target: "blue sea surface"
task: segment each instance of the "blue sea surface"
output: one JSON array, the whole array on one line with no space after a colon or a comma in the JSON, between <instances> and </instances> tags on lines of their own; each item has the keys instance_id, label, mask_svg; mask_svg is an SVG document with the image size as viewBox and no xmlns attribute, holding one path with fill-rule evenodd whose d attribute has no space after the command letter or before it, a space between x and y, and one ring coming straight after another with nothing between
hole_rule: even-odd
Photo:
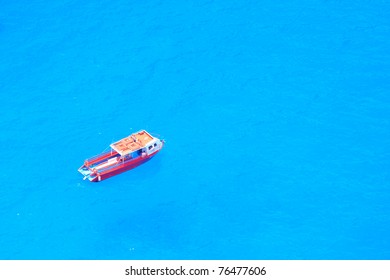
<instances>
[{"instance_id":1,"label":"blue sea surface","mask_svg":"<svg viewBox=\"0 0 390 280\"><path fill-rule=\"evenodd\" d=\"M0 1L0 143L2 147L0 166L0 259L390 259L390 3L386 1L338 1L334 0L250 1L208 0L186 1L76 1L16 1ZM86 158L100 153L111 143L143 128L167 140L163 150L150 161L137 168L99 183L84 182L77 170Z\"/></svg>"}]
</instances>

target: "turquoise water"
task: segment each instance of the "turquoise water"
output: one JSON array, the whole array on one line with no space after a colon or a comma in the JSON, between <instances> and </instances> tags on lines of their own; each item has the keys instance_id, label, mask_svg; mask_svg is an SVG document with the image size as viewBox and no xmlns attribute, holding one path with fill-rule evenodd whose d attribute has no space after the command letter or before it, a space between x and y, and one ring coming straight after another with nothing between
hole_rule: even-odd
<instances>
[{"instance_id":1,"label":"turquoise water","mask_svg":"<svg viewBox=\"0 0 390 280\"><path fill-rule=\"evenodd\" d=\"M0 18L0 143L3 148L0 165L0 259L390 259L390 55L390 5L385 1L241 1L104 1L1 1ZM85 159L101 152L111 143L142 128L165 138L166 146L156 157L138 168L97 184L84 181L77 171Z\"/></svg>"}]
</instances>

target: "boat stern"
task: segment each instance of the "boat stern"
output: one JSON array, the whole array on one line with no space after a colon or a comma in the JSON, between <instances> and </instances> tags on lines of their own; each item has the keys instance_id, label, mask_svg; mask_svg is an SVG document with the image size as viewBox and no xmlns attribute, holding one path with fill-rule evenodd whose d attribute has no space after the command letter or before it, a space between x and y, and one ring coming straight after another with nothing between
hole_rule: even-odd
<instances>
[{"instance_id":1,"label":"boat stern","mask_svg":"<svg viewBox=\"0 0 390 280\"><path fill-rule=\"evenodd\" d=\"M97 177L96 173L91 170L84 164L84 165L79 168L78 171L80 173L84 176L83 179L84 180L89 179L87 180L92 181L90 182L96 181Z\"/></svg>"}]
</instances>

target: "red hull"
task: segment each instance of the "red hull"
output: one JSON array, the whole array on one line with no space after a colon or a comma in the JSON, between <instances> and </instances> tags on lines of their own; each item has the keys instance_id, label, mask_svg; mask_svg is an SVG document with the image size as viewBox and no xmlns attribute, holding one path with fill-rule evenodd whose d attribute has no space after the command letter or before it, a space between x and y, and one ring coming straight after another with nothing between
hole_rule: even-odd
<instances>
[{"instance_id":1,"label":"red hull","mask_svg":"<svg viewBox=\"0 0 390 280\"><path fill-rule=\"evenodd\" d=\"M92 182L99 182L109 178L127 171L137 167L138 166L150 160L155 154L152 155L138 158L128 163L126 163L118 165L118 167L110 169L109 171L100 173L96 178L91 181Z\"/></svg>"}]
</instances>

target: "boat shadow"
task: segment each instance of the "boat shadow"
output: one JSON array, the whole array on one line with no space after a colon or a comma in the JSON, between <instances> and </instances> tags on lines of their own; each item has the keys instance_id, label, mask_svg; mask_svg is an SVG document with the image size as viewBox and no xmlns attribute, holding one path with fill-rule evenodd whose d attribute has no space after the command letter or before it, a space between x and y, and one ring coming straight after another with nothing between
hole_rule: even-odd
<instances>
[{"instance_id":1,"label":"boat shadow","mask_svg":"<svg viewBox=\"0 0 390 280\"><path fill-rule=\"evenodd\" d=\"M114 259L174 259L180 257L178 252L182 252L185 245L186 230L183 226L183 221L188 220L185 214L185 210L174 203L156 203L152 206L148 205L148 201L146 200L143 208L125 212L113 219L105 226L103 234L106 241L104 251L111 251Z\"/></svg>"}]
</instances>

